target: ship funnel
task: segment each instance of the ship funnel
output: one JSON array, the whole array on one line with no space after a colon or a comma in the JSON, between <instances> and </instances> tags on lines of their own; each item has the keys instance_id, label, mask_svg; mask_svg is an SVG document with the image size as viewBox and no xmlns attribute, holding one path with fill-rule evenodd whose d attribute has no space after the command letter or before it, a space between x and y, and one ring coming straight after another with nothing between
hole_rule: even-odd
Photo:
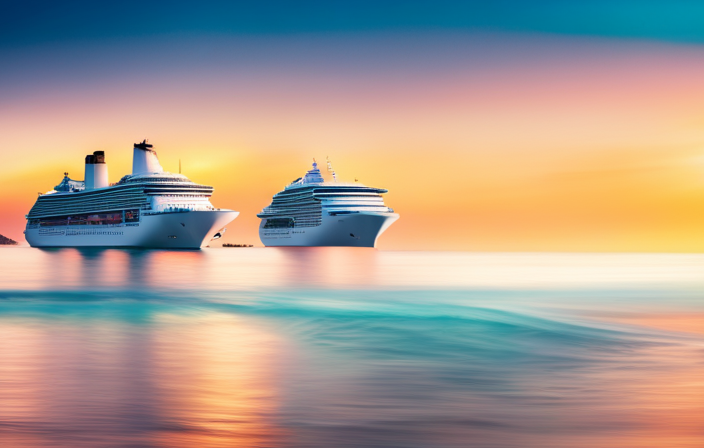
<instances>
[{"instance_id":1,"label":"ship funnel","mask_svg":"<svg viewBox=\"0 0 704 448\"><path fill-rule=\"evenodd\" d=\"M105 161L105 156L104 151L96 151L91 155L87 155L85 159L85 189L88 190L106 187L109 186L107 165Z\"/></svg>"},{"instance_id":2,"label":"ship funnel","mask_svg":"<svg viewBox=\"0 0 704 448\"><path fill-rule=\"evenodd\" d=\"M141 174L160 173L164 171L158 160L156 152L152 149L153 145L149 144L144 140L143 142L134 144L133 159L133 165L132 174L135 175Z\"/></svg>"}]
</instances>

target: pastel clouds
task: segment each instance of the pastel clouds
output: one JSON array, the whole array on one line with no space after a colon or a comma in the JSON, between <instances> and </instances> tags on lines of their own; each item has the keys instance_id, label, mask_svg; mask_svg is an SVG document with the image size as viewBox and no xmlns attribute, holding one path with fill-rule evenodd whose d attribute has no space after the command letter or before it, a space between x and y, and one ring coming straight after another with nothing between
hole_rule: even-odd
<instances>
[{"instance_id":1,"label":"pastel clouds","mask_svg":"<svg viewBox=\"0 0 704 448\"><path fill-rule=\"evenodd\" d=\"M0 92L10 93L0 107L0 142L2 154L0 203L7 212L0 219L0 233L20 239L24 216L38 192L52 188L65 170L81 175L83 154L99 149L106 150L112 182L130 170L130 143L146 137L154 143L165 168L175 171L181 158L186 176L217 187L213 203L242 212L224 239L231 242L258 243L256 214L284 184L304 173L312 157L330 156L340 177L390 189L387 201L402 217L379 241L383 249L511 250L598 250L704 251L704 214L697 212L704 197L703 163L704 123L703 51L701 47L519 35L443 34L427 36L342 36L329 41L225 38L186 44L182 47L157 42L142 49L125 44L107 47L114 60L93 49L58 48L47 67L57 67L61 52L67 57L54 79L51 70L22 82L21 73L41 67L42 53L23 55L9 73L13 83L0 83ZM146 57L160 54L153 66ZM105 65L91 69L91 59Z\"/></svg>"}]
</instances>

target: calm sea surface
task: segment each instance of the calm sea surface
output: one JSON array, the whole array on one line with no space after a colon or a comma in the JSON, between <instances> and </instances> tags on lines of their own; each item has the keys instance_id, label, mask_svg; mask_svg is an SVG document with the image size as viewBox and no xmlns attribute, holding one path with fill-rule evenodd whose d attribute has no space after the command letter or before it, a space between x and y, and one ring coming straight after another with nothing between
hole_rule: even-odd
<instances>
[{"instance_id":1,"label":"calm sea surface","mask_svg":"<svg viewBox=\"0 0 704 448\"><path fill-rule=\"evenodd\" d=\"M200 251L42 250L19 247L0 249L0 447L277 447L704 447L704 255L486 254L401 252L334 248L288 249L207 249Z\"/></svg>"}]
</instances>

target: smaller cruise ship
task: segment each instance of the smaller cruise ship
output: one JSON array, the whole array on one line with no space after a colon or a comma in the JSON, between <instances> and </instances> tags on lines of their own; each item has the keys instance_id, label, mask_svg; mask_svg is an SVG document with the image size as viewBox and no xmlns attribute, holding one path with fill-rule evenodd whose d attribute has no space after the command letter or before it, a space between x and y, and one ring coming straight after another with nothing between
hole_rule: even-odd
<instances>
[{"instance_id":1,"label":"smaller cruise ship","mask_svg":"<svg viewBox=\"0 0 704 448\"><path fill-rule=\"evenodd\" d=\"M364 186L358 183L349 183L339 182L328 160L326 169L333 180L326 181L314 159L313 167L301 178L295 180L274 196L271 204L263 209L257 216L261 219L259 230L260 239L265 246L341 246L374 247L378 238L400 216L393 210L386 206L382 197L389 190Z\"/></svg>"}]
</instances>

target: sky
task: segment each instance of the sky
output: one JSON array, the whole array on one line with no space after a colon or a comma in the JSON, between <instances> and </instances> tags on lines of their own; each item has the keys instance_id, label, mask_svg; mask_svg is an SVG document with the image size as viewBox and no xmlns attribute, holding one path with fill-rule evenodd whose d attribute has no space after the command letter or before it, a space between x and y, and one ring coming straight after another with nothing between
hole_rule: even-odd
<instances>
[{"instance_id":1,"label":"sky","mask_svg":"<svg viewBox=\"0 0 704 448\"><path fill-rule=\"evenodd\" d=\"M111 183L130 171L132 143L149 138L166 170L177 171L180 159L183 173L194 181L214 186L213 205L241 212L229 227L223 242L260 245L256 214L288 183L308 170L313 158L331 160L339 178L388 189L385 202L402 216L378 241L378 248L394 250L699 252L704 250L704 33L704 5L697 2L623 1L559 2L364 2L119 2L14 2L3 6L0 31L0 234L23 241L24 218L38 195L58 184L66 170L72 178L83 179L83 156L96 150L105 150Z\"/></svg>"}]
</instances>

